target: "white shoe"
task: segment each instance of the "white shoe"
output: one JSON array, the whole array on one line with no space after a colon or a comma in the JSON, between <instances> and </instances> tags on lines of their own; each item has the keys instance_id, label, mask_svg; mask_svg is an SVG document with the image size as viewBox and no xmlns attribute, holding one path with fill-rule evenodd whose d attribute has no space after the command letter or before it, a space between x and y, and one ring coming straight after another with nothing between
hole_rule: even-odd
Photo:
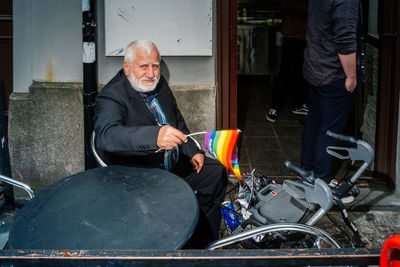
<instances>
[{"instance_id":1,"label":"white shoe","mask_svg":"<svg viewBox=\"0 0 400 267\"><path fill-rule=\"evenodd\" d=\"M301 105L303 106L293 108L292 111L293 114L302 115L308 115L309 109L307 105L305 104Z\"/></svg>"},{"instance_id":2,"label":"white shoe","mask_svg":"<svg viewBox=\"0 0 400 267\"><path fill-rule=\"evenodd\" d=\"M270 108L267 114L266 115L266 119L271 122L276 122L278 115L278 113L276 109Z\"/></svg>"},{"instance_id":3,"label":"white shoe","mask_svg":"<svg viewBox=\"0 0 400 267\"><path fill-rule=\"evenodd\" d=\"M331 187L337 187L338 183L339 182L335 179L332 179L329 183L328 185Z\"/></svg>"},{"instance_id":4,"label":"white shoe","mask_svg":"<svg viewBox=\"0 0 400 267\"><path fill-rule=\"evenodd\" d=\"M343 197L341 200L343 204L348 204L353 202L355 198L354 197L353 195L348 195L350 196Z\"/></svg>"},{"instance_id":5,"label":"white shoe","mask_svg":"<svg viewBox=\"0 0 400 267\"><path fill-rule=\"evenodd\" d=\"M350 194L351 195L344 196L346 197L341 198L342 203L344 204L348 204L353 202L355 198L354 196ZM338 185L338 181L336 179L332 179L328 185L331 187L336 188Z\"/></svg>"}]
</instances>

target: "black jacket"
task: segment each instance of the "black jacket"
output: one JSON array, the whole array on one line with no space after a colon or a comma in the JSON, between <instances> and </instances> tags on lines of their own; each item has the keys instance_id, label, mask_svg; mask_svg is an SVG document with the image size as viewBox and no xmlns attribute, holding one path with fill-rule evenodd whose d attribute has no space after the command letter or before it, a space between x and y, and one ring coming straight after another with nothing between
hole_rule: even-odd
<instances>
[{"instance_id":1,"label":"black jacket","mask_svg":"<svg viewBox=\"0 0 400 267\"><path fill-rule=\"evenodd\" d=\"M159 148L155 145L160 127L157 123L153 115L146 105L139 93L132 88L122 68L116 75L102 90L97 97L96 102L96 109L94 119L94 128L96 135L96 146L103 159L109 164L116 164L137 166L162 167L164 152L155 153ZM190 133L188 129L165 78L161 76L158 84L155 90L158 92L158 100L161 105L170 125L180 130L186 134ZM188 142L180 145L180 152L190 158L200 152L192 140L188 137Z\"/></svg>"}]
</instances>

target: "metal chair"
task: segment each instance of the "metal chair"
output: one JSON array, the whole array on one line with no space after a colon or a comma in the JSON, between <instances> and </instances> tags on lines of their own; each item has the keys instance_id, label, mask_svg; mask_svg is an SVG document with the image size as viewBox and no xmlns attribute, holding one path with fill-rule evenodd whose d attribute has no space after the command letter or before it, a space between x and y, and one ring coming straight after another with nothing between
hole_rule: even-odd
<instances>
[{"instance_id":1,"label":"metal chair","mask_svg":"<svg viewBox=\"0 0 400 267\"><path fill-rule=\"evenodd\" d=\"M96 160L100 165L100 166L104 167L108 166L107 165L101 158L98 154L96 150L95 143L95 131L93 131L91 137L90 144L92 152Z\"/></svg>"},{"instance_id":2,"label":"metal chair","mask_svg":"<svg viewBox=\"0 0 400 267\"><path fill-rule=\"evenodd\" d=\"M22 189L28 193L30 197L31 200L35 195L34 191L26 184L8 177L1 175L0 176L0 181L7 183Z\"/></svg>"},{"instance_id":3,"label":"metal chair","mask_svg":"<svg viewBox=\"0 0 400 267\"><path fill-rule=\"evenodd\" d=\"M9 212L2 214L2 220L1 222L2 226L0 229L0 250L4 249L6 246L8 241L8 237L11 226L13 222L13 218L15 215L15 213L7 213ZM0 181L22 189L28 193L29 197L29 201L36 196L33 190L26 184L8 177L1 175L0 176ZM21 203L20 201L20 204L25 205Z\"/></svg>"}]
</instances>

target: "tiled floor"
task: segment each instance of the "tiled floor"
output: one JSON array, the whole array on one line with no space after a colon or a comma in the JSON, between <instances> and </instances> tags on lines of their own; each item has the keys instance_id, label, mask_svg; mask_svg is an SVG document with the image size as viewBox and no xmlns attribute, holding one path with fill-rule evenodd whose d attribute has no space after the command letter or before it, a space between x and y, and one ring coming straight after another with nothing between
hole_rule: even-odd
<instances>
[{"instance_id":1,"label":"tiled floor","mask_svg":"<svg viewBox=\"0 0 400 267\"><path fill-rule=\"evenodd\" d=\"M271 79L267 76L238 76L238 128L242 130L242 137L239 143L239 160L241 171L249 171L255 168L265 175L272 177L290 176L291 174L285 169L283 164L285 160L289 160L298 165L301 146L301 140L305 116L292 114L290 109L291 103L290 94L285 101L283 109L279 111L278 121L274 123L268 122L265 117L267 108L271 97Z\"/></svg>"}]
</instances>

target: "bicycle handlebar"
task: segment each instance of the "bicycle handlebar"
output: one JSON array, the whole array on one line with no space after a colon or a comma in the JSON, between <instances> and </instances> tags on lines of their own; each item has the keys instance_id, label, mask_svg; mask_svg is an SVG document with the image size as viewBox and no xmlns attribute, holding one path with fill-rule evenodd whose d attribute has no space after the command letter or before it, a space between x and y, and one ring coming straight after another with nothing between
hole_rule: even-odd
<instances>
[{"instance_id":1,"label":"bicycle handlebar","mask_svg":"<svg viewBox=\"0 0 400 267\"><path fill-rule=\"evenodd\" d=\"M333 131L328 130L326 133L328 136L338 140L341 141L347 142L353 144L358 144L358 140L356 138L332 132Z\"/></svg>"}]
</instances>

